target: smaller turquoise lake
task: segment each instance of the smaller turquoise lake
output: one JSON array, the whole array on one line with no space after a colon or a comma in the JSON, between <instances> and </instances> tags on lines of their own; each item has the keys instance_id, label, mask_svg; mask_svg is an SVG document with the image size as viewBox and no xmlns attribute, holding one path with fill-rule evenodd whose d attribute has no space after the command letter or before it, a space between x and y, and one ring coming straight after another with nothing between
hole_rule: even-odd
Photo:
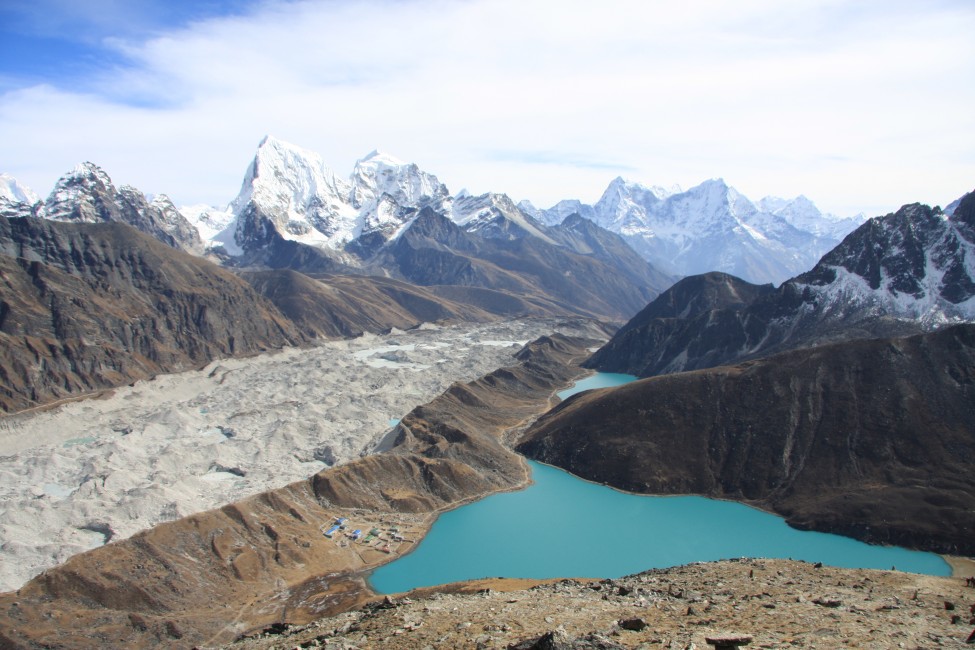
<instances>
[{"instance_id":1,"label":"smaller turquoise lake","mask_svg":"<svg viewBox=\"0 0 975 650\"><path fill-rule=\"evenodd\" d=\"M535 484L521 491L493 495L441 515L415 551L374 571L369 582L378 593L397 593L420 587L487 577L551 578L556 577L615 578L646 570L696 562L742 557L790 558L840 567L890 569L937 575L950 575L950 568L941 556L893 547L872 546L846 537L791 529L782 518L740 504L694 496L660 497L627 494L580 479L557 468L529 461ZM568 392L621 384L634 379L626 374L608 377L594 376L580 382Z\"/></svg>"},{"instance_id":2,"label":"smaller turquoise lake","mask_svg":"<svg viewBox=\"0 0 975 650\"><path fill-rule=\"evenodd\" d=\"M558 397L563 400L576 393L588 390L618 386L634 381L638 378L630 374L608 373L601 373L596 373L578 381L572 386L557 393Z\"/></svg>"}]
</instances>

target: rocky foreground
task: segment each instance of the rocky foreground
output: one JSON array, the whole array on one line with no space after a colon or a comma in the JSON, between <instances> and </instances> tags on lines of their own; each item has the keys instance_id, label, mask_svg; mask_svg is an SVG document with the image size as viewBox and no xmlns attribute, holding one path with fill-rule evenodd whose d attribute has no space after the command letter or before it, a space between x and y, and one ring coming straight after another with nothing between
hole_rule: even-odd
<instances>
[{"instance_id":1,"label":"rocky foreground","mask_svg":"<svg viewBox=\"0 0 975 650\"><path fill-rule=\"evenodd\" d=\"M277 627L231 646L240 650L269 650L273 648L517 648L521 649L708 648L707 638L752 637L748 648L968 648L975 623L975 591L961 578L943 578L888 571L839 569L788 560L744 559L690 565L644 573L615 580L560 580L537 584L526 581L484 581L446 586L373 602L365 607L301 627Z\"/></svg>"}]
</instances>

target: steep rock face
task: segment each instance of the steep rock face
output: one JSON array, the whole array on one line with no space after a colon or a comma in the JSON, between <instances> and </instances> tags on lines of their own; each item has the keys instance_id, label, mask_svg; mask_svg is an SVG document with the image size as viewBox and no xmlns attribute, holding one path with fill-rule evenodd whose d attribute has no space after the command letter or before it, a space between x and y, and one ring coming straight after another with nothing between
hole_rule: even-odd
<instances>
[{"instance_id":1,"label":"steep rock face","mask_svg":"<svg viewBox=\"0 0 975 650\"><path fill-rule=\"evenodd\" d=\"M892 304L898 313L935 325L946 320L975 318L975 197L974 192L964 197L950 218L936 208L916 204L904 206L896 213L872 220L846 238L842 243L825 256L815 269L794 279L796 284L809 286L821 303L832 309L848 309L852 306L876 304L881 311Z\"/></svg>"},{"instance_id":2,"label":"steep rock face","mask_svg":"<svg viewBox=\"0 0 975 650\"><path fill-rule=\"evenodd\" d=\"M308 479L224 507L178 520L77 556L27 583L19 592L0 595L0 646L90 648L92 643L139 648L207 646L230 643L239 635L276 623L304 623L331 612L347 611L370 594L362 573L389 560L391 556L359 544L342 546L323 536L321 527L341 516L372 520L374 526L410 526L410 537L424 534L433 511L525 483L528 476L522 459L505 447L501 438L505 431L546 409L553 390L579 374L577 363L593 340L555 335L532 342L518 354L519 363L466 384L456 384L441 396L404 417L388 450L319 473ZM408 551L413 540L397 545L396 555Z\"/></svg>"},{"instance_id":3,"label":"steep rock face","mask_svg":"<svg viewBox=\"0 0 975 650\"><path fill-rule=\"evenodd\" d=\"M3 268L0 302L0 337L3 341L0 371L2 410L17 410L73 394L114 386L161 372L197 365L217 357L248 354L301 342L303 338L273 306L259 297L246 283L206 261L172 249L126 225L116 223L76 224L34 219L0 219L0 264Z\"/></svg>"},{"instance_id":4,"label":"steep rock face","mask_svg":"<svg viewBox=\"0 0 975 650\"><path fill-rule=\"evenodd\" d=\"M909 205L892 214L869 221L847 237L812 270L789 281L777 289L746 290L734 305L715 304L706 314L687 307L701 297L692 288L703 290L707 282L689 283L660 297L595 355L587 365L594 368L643 376L714 366L767 355L778 351L843 339L903 335L932 329L947 323L975 320L975 260L972 218L975 195L967 195L951 218L927 206Z\"/></svg>"},{"instance_id":5,"label":"steep rock face","mask_svg":"<svg viewBox=\"0 0 975 650\"><path fill-rule=\"evenodd\" d=\"M678 276L717 271L729 273L757 283L779 283L812 267L821 256L865 219L861 217L842 219L820 213L804 196L791 201L767 198L757 206L721 179L712 179L686 191L652 187L618 178L611 182L597 203L591 207L575 201L564 201L548 210L534 210L534 216L546 224L560 223L569 214L578 213L606 229L619 234L638 252L662 271Z\"/></svg>"},{"instance_id":6,"label":"steep rock face","mask_svg":"<svg viewBox=\"0 0 975 650\"><path fill-rule=\"evenodd\" d=\"M143 193L128 185L117 190L108 175L99 167L91 163L83 163L60 179L47 199L37 210L37 215L57 221L80 223L118 222L126 223L172 247L196 254L203 253L203 244L198 231L179 211L164 194L149 202Z\"/></svg>"},{"instance_id":7,"label":"steep rock face","mask_svg":"<svg viewBox=\"0 0 975 650\"><path fill-rule=\"evenodd\" d=\"M756 503L782 514L795 526L845 534L865 540L960 554L975 553L975 325L960 325L929 334L900 339L865 340L789 352L741 365L655 377L610 390L587 392L571 398L536 423L517 448L530 457L559 466L588 479L639 492L670 494L695 493Z\"/></svg>"},{"instance_id":8,"label":"steep rock face","mask_svg":"<svg viewBox=\"0 0 975 650\"><path fill-rule=\"evenodd\" d=\"M260 144L257 153L248 168L240 192L231 204L231 210L236 216L236 221L227 228L234 230L234 238L226 244L239 248L230 253L257 248L264 244L269 230L275 230L285 238L312 244L337 243L349 239L356 226L354 210L348 204L349 185L326 167L320 156L267 136Z\"/></svg>"}]
</instances>

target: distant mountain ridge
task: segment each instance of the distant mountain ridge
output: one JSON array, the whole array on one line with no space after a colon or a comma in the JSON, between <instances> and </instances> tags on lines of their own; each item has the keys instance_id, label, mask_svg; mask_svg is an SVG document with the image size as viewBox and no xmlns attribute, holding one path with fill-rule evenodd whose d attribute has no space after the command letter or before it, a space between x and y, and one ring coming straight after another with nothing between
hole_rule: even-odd
<instances>
[{"instance_id":1,"label":"distant mountain ridge","mask_svg":"<svg viewBox=\"0 0 975 650\"><path fill-rule=\"evenodd\" d=\"M650 187L618 177L611 182L599 200L592 206L576 201L564 201L542 211L523 201L521 207L545 224L554 225L573 212L623 237L637 252L666 272L683 276L715 271L730 273L753 283L779 283L810 268L846 235L867 219L862 215L844 219L822 213L804 195L791 200L767 197L755 204L721 179L712 179L690 189Z\"/></svg>"},{"instance_id":2,"label":"distant mountain ridge","mask_svg":"<svg viewBox=\"0 0 975 650\"><path fill-rule=\"evenodd\" d=\"M425 286L455 286L512 292L516 300L554 304L579 314L617 320L626 319L683 274L719 270L754 283L781 282L813 267L862 216L844 219L822 214L804 195L791 200L767 197L755 204L718 178L687 190L646 186L617 177L594 206L568 199L545 211L494 192L475 197L463 192L455 196L433 175L376 150L357 162L349 178L341 178L328 167L320 155L269 136L263 139L248 167L238 196L223 210L198 205L179 211L163 194L151 200L132 187L115 188L103 170L86 162L62 178L44 202L7 175L0 180L0 214L10 217L30 215L79 222L118 221L130 224L172 246L242 269L285 268L311 273L378 275ZM400 243L426 209L451 222L430 230L429 216L407 244Z\"/></svg>"},{"instance_id":3,"label":"distant mountain ridge","mask_svg":"<svg viewBox=\"0 0 975 650\"><path fill-rule=\"evenodd\" d=\"M427 287L455 286L507 292L507 298L491 293L451 290L450 296L492 301L488 313L500 304L525 306L523 314L574 314L623 321L674 280L635 254L614 234L596 229L550 229L526 215L504 194L452 197L435 176L378 151L357 162L350 178L342 179L329 169L319 155L267 136L249 165L240 192L225 211L195 205L183 215L162 195L151 201L132 187L115 188L105 171L87 162L61 178L47 200L30 205L20 199L30 198L12 179L5 181L0 213L10 217L31 215L80 223L125 222L171 245L239 269L290 269L313 274L351 274L388 277ZM417 219L424 213L436 214L445 222L433 227L430 214L417 226ZM206 232L209 241L203 242L197 232Z\"/></svg>"},{"instance_id":4,"label":"distant mountain ridge","mask_svg":"<svg viewBox=\"0 0 975 650\"><path fill-rule=\"evenodd\" d=\"M36 196L7 175L0 180L0 214L10 217L31 215L78 220L123 220L188 251L200 255L204 246L219 246L243 266L307 265L315 271L349 271L370 266L371 258L405 231L421 209L431 207L473 234L500 239L529 236L565 246L547 231L574 213L623 238L659 274L676 277L721 270L755 283L781 282L808 269L866 218L861 215L843 219L822 213L804 195L791 200L768 197L753 203L720 179L711 179L691 189L652 187L617 177L594 206L567 199L544 211L524 201L517 204L504 194L491 193L475 197L463 192L455 196L432 174L376 150L357 162L348 178L335 173L319 154L266 135L246 171L239 194L224 209L194 205L177 210L163 195L143 206L132 188L115 191L103 171L88 162L61 179L52 195L35 210ZM112 194L128 194L131 207L122 214L110 208ZM102 184L107 193L101 203L85 199ZM315 248L316 252L302 251L299 245Z\"/></svg>"},{"instance_id":5,"label":"distant mountain ridge","mask_svg":"<svg viewBox=\"0 0 975 650\"><path fill-rule=\"evenodd\" d=\"M9 217L35 216L57 221L77 223L103 223L107 222L126 223L174 248L199 255L203 253L204 247L197 228L187 220L166 195L158 195L151 200L138 190L130 186L115 187L108 175L97 165L87 162L78 165L70 172L61 177L45 201L7 175L0 184L0 216Z\"/></svg>"},{"instance_id":6,"label":"distant mountain ridge","mask_svg":"<svg viewBox=\"0 0 975 650\"><path fill-rule=\"evenodd\" d=\"M813 269L782 284L779 288L755 286L736 277L713 273L685 278L660 296L622 328L586 364L600 370L632 373L643 377L738 362L786 350L839 340L902 335L932 330L947 324L975 321L975 192L964 196L950 217L937 208L914 204L863 224L827 255Z\"/></svg>"},{"instance_id":7,"label":"distant mountain ridge","mask_svg":"<svg viewBox=\"0 0 975 650\"><path fill-rule=\"evenodd\" d=\"M242 267L289 268L305 272L352 273L392 277L423 286L454 286L505 291L520 300L554 304L558 310L609 319L624 319L671 283L674 278L659 272L639 256L628 253L626 245L609 231L570 234L568 229L550 229L519 209L509 197L499 194L453 196L435 176L378 151L359 161L348 180L341 179L315 154L271 137L265 138L247 172L240 194L229 206L234 219L212 241L221 242L234 257L230 262Z\"/></svg>"}]
</instances>

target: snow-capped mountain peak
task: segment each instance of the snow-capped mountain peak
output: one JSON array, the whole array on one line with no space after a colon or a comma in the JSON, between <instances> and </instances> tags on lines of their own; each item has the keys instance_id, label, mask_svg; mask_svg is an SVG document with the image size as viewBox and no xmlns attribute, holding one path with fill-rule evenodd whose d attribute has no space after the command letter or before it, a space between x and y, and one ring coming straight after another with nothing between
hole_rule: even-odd
<instances>
[{"instance_id":1,"label":"snow-capped mountain peak","mask_svg":"<svg viewBox=\"0 0 975 650\"><path fill-rule=\"evenodd\" d=\"M221 208L204 204L196 204L188 206L181 206L180 211L188 221L196 227L200 234L201 239L208 242L225 244L225 242L214 242L215 237L229 226L234 221L234 215L229 206Z\"/></svg>"},{"instance_id":2,"label":"snow-capped mountain peak","mask_svg":"<svg viewBox=\"0 0 975 650\"><path fill-rule=\"evenodd\" d=\"M654 189L632 181L628 181L622 177L616 177L609 185L594 207L597 224L609 230L626 235L641 229L647 225L647 217L662 200Z\"/></svg>"},{"instance_id":3,"label":"snow-capped mountain peak","mask_svg":"<svg viewBox=\"0 0 975 650\"><path fill-rule=\"evenodd\" d=\"M337 177L326 165L318 154L267 135L261 142L245 176L240 192L229 207L237 217L236 222L229 227L234 229L234 241L245 248L251 243L265 241L267 236L265 222L269 221L281 236L313 245L337 246L357 236L357 214L346 202L351 189L349 183ZM223 236L223 240L229 245L231 237Z\"/></svg>"},{"instance_id":4,"label":"snow-capped mountain peak","mask_svg":"<svg viewBox=\"0 0 975 650\"><path fill-rule=\"evenodd\" d=\"M53 220L86 222L91 223L116 219L111 213L112 198L118 193L107 173L92 162L84 162L77 165L69 172L60 178L45 202L42 212L43 216ZM109 210L109 214L103 214L103 210Z\"/></svg>"},{"instance_id":5,"label":"snow-capped mountain peak","mask_svg":"<svg viewBox=\"0 0 975 650\"><path fill-rule=\"evenodd\" d=\"M412 163L405 163L390 155L379 151L374 151L356 163L351 180L351 193L350 197L352 205L360 209L369 210L369 202L377 202L384 193L402 206L415 206L419 208L436 201L441 201L449 195L447 189L434 175L421 171L417 165Z\"/></svg>"},{"instance_id":6,"label":"snow-capped mountain peak","mask_svg":"<svg viewBox=\"0 0 975 650\"><path fill-rule=\"evenodd\" d=\"M716 270L734 274L753 282L779 282L811 268L820 257L864 221L862 217L843 219L822 215L806 197L788 200L769 197L758 206L721 178L712 178L690 188L649 186L617 176L593 206L569 199L543 211L527 205L524 210L546 225L555 225L572 213L576 213L623 237L637 252L663 270L676 275L690 275Z\"/></svg>"},{"instance_id":7,"label":"snow-capped mountain peak","mask_svg":"<svg viewBox=\"0 0 975 650\"><path fill-rule=\"evenodd\" d=\"M416 164L402 162L393 156L377 150L358 160L349 180L339 178L317 154L269 136L261 142L247 173L240 193L230 206L236 221L227 228L233 232L213 237L235 251L262 247L271 235L267 225L283 238L337 251L366 234L374 234L369 246L388 240L409 219L414 211L427 205L441 207L450 200L448 190L436 177L420 170Z\"/></svg>"},{"instance_id":8,"label":"snow-capped mountain peak","mask_svg":"<svg viewBox=\"0 0 975 650\"><path fill-rule=\"evenodd\" d=\"M60 178L46 200L37 200L35 195L21 191L20 196L36 201L30 207L23 201L11 204L0 193L0 212L5 216L35 216L57 221L80 223L99 223L112 222L126 224L154 237L172 247L199 254L203 248L197 229L189 223L166 195L160 194L150 200L143 192L129 185L116 188L108 174L90 161L79 164ZM0 178L0 190L10 185Z\"/></svg>"},{"instance_id":9,"label":"snow-capped mountain peak","mask_svg":"<svg viewBox=\"0 0 975 650\"><path fill-rule=\"evenodd\" d=\"M535 236L549 243L555 243L536 219L516 205L506 194L496 193L488 193L477 197L468 195L456 197L452 204L451 216L452 220L469 232L477 232L487 237L498 239L518 239L526 235Z\"/></svg>"},{"instance_id":10,"label":"snow-capped mountain peak","mask_svg":"<svg viewBox=\"0 0 975 650\"><path fill-rule=\"evenodd\" d=\"M40 201L39 196L28 187L22 184L12 176L6 173L0 173L0 200L10 203L22 203L32 205Z\"/></svg>"},{"instance_id":11,"label":"snow-capped mountain peak","mask_svg":"<svg viewBox=\"0 0 975 650\"><path fill-rule=\"evenodd\" d=\"M953 321L975 319L975 192L963 198L953 215L945 215L941 210L918 204L905 205L895 213L869 220L826 255L815 269L795 279L794 284L811 289L821 308L842 313L855 309L866 309L918 321L927 327Z\"/></svg>"},{"instance_id":12,"label":"snow-capped mountain peak","mask_svg":"<svg viewBox=\"0 0 975 650\"><path fill-rule=\"evenodd\" d=\"M357 164L369 164L384 165L392 167L399 167L405 165L405 162L386 152L378 149L374 149L369 153L358 161Z\"/></svg>"},{"instance_id":13,"label":"snow-capped mountain peak","mask_svg":"<svg viewBox=\"0 0 975 650\"><path fill-rule=\"evenodd\" d=\"M761 210L778 216L797 229L810 232L817 236L839 241L847 234L851 232L868 219L862 213L851 217L841 217L834 214L821 212L810 199L803 195L799 195L793 199L787 199L771 196L764 197L757 203L757 207Z\"/></svg>"},{"instance_id":14,"label":"snow-capped mountain peak","mask_svg":"<svg viewBox=\"0 0 975 650\"><path fill-rule=\"evenodd\" d=\"M338 198L349 193L348 184L338 178L325 164L320 155L277 139L272 136L266 136L260 143L256 154L247 171L240 193L233 203L234 208L241 209L249 201L253 199L269 207L284 204L294 213L303 213L307 202L311 197L333 194Z\"/></svg>"}]
</instances>

